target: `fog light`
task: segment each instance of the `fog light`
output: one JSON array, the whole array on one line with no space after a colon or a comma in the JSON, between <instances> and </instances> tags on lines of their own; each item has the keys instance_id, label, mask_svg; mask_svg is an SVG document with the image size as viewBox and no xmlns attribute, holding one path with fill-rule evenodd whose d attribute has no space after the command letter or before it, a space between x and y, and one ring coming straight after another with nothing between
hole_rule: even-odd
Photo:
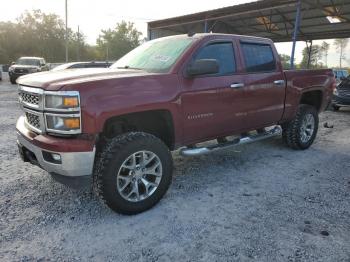
<instances>
[{"instance_id":1,"label":"fog light","mask_svg":"<svg viewBox=\"0 0 350 262\"><path fill-rule=\"evenodd\" d=\"M46 151L42 151L43 157L45 161L55 164L62 164L62 159L60 154L56 153L54 153Z\"/></svg>"},{"instance_id":2,"label":"fog light","mask_svg":"<svg viewBox=\"0 0 350 262\"><path fill-rule=\"evenodd\" d=\"M61 157L60 154L53 153L51 154L53 159L54 160L60 162L61 161Z\"/></svg>"}]
</instances>

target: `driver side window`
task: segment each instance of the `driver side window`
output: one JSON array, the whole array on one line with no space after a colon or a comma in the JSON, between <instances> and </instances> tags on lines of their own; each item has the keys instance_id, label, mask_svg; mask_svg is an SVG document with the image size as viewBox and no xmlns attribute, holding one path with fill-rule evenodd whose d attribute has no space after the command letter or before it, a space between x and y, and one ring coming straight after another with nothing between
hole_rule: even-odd
<instances>
[{"instance_id":1,"label":"driver side window","mask_svg":"<svg viewBox=\"0 0 350 262\"><path fill-rule=\"evenodd\" d=\"M214 76L221 75L228 75L233 74L236 70L236 66L233 48L233 46L231 42L220 42L216 43L213 43L206 46L202 47L199 51L195 56L194 60L205 59L216 59L219 65L219 73Z\"/></svg>"}]
</instances>

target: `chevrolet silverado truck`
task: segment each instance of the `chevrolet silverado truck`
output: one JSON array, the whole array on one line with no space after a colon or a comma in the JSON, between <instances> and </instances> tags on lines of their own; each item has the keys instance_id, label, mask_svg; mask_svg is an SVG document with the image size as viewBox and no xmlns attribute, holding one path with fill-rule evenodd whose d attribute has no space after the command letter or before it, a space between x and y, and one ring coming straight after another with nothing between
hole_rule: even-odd
<instances>
[{"instance_id":1,"label":"chevrolet silverado truck","mask_svg":"<svg viewBox=\"0 0 350 262\"><path fill-rule=\"evenodd\" d=\"M19 100L23 113L16 125L19 151L23 160L36 165L56 176L75 178L91 177L94 191L114 211L125 214L135 214L151 208L162 198L171 183L173 166L171 151L178 150L183 156L195 156L280 135L289 147L302 150L310 147L316 137L319 121L318 114L329 105L335 85L335 79L332 70L283 70L273 42L269 39L246 36L218 34L196 34L166 37L147 42L127 54L109 68L103 69L71 69L62 71L38 73L22 77L18 80Z\"/></svg>"},{"instance_id":2,"label":"chevrolet silverado truck","mask_svg":"<svg viewBox=\"0 0 350 262\"><path fill-rule=\"evenodd\" d=\"M15 62L13 62L8 71L9 75L10 82L13 84L16 84L16 81L18 77L28 74L44 71L48 71L48 67L46 63L44 58L38 57L21 57Z\"/></svg>"}]
</instances>

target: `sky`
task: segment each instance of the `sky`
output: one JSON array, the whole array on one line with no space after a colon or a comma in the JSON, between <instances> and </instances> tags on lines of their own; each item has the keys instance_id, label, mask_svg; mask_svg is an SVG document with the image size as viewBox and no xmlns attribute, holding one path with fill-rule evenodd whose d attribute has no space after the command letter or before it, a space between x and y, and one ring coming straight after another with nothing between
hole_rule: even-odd
<instances>
[{"instance_id":1,"label":"sky","mask_svg":"<svg viewBox=\"0 0 350 262\"><path fill-rule=\"evenodd\" d=\"M90 44L95 44L101 29L113 28L117 22L124 20L134 22L136 27L146 38L147 34L147 22L149 21L167 18L234 5L243 3L252 2L251 0L222 0L212 1L178 0L174 1L160 0L146 0L148 1L136 0L68 0L68 26L74 30L80 27L80 31L86 36L86 41ZM54 13L60 16L64 19L65 11L64 4L65 0L0 0L1 12L0 17L0 21L15 21L20 14L27 10L40 9L46 13ZM333 67L339 65L339 56L332 45L328 57L328 64ZM279 53L291 55L291 51L292 43L279 43L276 45ZM304 42L297 42L296 51L296 62L300 62L302 49L306 46ZM344 66L349 66L350 54L350 44L347 49L348 57L348 61L343 61ZM323 41L314 41L314 44L321 44ZM332 39L326 42L333 44Z\"/></svg>"}]
</instances>

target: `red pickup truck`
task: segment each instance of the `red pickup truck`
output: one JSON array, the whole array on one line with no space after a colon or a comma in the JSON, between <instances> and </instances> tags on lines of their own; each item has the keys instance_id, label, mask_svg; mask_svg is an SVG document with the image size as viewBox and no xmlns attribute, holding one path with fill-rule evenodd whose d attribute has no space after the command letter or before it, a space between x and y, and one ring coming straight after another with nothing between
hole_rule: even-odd
<instances>
[{"instance_id":1,"label":"red pickup truck","mask_svg":"<svg viewBox=\"0 0 350 262\"><path fill-rule=\"evenodd\" d=\"M282 134L283 139L289 147L296 149L306 149L314 142L318 127L318 113L326 108L330 101L335 84L332 70L283 70L273 42L268 39L246 36L218 34L197 34L166 37L147 42L129 53L107 69L76 69L27 75L19 79L19 101L24 113L19 119L16 125L19 151L23 160L28 161L57 176L66 177L91 177L96 192L111 209L124 214L135 214L149 209L159 201L168 189L172 178L172 157L170 152L180 148L180 153L185 156L194 156ZM215 143L200 145L199 143L217 139Z\"/></svg>"}]
</instances>

